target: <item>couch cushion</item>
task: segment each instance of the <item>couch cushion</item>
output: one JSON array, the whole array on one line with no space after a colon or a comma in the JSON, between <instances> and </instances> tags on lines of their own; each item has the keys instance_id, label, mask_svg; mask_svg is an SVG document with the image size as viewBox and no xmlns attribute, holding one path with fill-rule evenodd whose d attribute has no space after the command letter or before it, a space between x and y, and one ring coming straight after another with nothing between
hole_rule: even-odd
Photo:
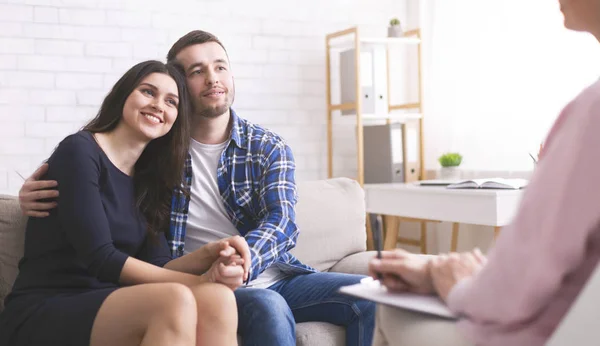
<instances>
[{"instance_id":1,"label":"couch cushion","mask_svg":"<svg viewBox=\"0 0 600 346\"><path fill-rule=\"evenodd\" d=\"M346 346L345 328L343 327L323 322L305 322L296 324L296 342L297 346ZM240 334L237 335L238 344L242 345L242 338Z\"/></svg>"},{"instance_id":2,"label":"couch cushion","mask_svg":"<svg viewBox=\"0 0 600 346\"><path fill-rule=\"evenodd\" d=\"M343 327L323 322L304 322L296 325L296 341L298 346L346 346L345 328Z\"/></svg>"},{"instance_id":3,"label":"couch cushion","mask_svg":"<svg viewBox=\"0 0 600 346\"><path fill-rule=\"evenodd\" d=\"M3 309L4 299L10 290L17 274L18 267L18 263L23 254L24 248L24 233L27 218L22 215L18 203L17 197L13 196L0 195L0 311Z\"/></svg>"},{"instance_id":4,"label":"couch cushion","mask_svg":"<svg viewBox=\"0 0 600 346\"><path fill-rule=\"evenodd\" d=\"M366 217L364 193L359 184L354 180L346 178L333 178L335 179L304 182L298 182L298 191L299 199L296 210L297 224L300 232L296 246L291 252L306 264L322 271L327 271L341 259L351 254L366 250L366 234L365 223Z\"/></svg>"}]
</instances>

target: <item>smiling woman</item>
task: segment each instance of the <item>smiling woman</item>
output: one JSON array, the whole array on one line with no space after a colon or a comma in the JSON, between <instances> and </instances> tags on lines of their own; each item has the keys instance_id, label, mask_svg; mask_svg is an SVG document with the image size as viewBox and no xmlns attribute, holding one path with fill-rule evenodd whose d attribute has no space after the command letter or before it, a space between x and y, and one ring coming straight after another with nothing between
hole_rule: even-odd
<instances>
[{"instance_id":1,"label":"smiling woman","mask_svg":"<svg viewBox=\"0 0 600 346\"><path fill-rule=\"evenodd\" d=\"M199 344L233 345L237 333L237 311L233 292L225 285L215 284L221 269L227 266L233 281L241 283L244 272L239 259L229 257L234 252L225 242L221 248L226 251L222 263L209 256L173 261L163 231L169 227L170 200L172 191L180 186L190 136L188 122L191 105L187 94L185 77L181 67L156 61L146 61L132 67L115 85L105 99L96 117L80 131L65 138L48 159L48 171L42 178L57 181L60 196L57 207L44 218L30 218L27 225L24 254L12 292L6 299L6 308L0 315L0 345L32 346L39 345L193 345ZM177 271L192 261L209 269L202 275Z\"/></svg>"},{"instance_id":2,"label":"smiling woman","mask_svg":"<svg viewBox=\"0 0 600 346\"><path fill-rule=\"evenodd\" d=\"M123 110L123 120L120 125L126 127L135 134L139 134L143 138L149 140L161 137L169 131L177 116L178 95L177 86L174 80L165 74L157 73L152 73L146 77L134 91L130 95L126 101Z\"/></svg>"},{"instance_id":3,"label":"smiling woman","mask_svg":"<svg viewBox=\"0 0 600 346\"><path fill-rule=\"evenodd\" d=\"M95 139L106 147L105 151L108 157L116 156L117 149L110 146L110 138L127 138L130 143L135 142L142 148L139 160L132 167L122 167L116 162L117 167L130 176L135 170L134 180L136 188L136 200L140 202L139 206L144 213L151 233L156 233L169 217L170 207L168 201L174 187L178 186L181 179L183 166L187 153L189 133L189 117L190 107L185 80L181 66L172 64L166 65L155 60L136 65L117 82L104 101L98 114L84 129L94 134Z\"/></svg>"}]
</instances>

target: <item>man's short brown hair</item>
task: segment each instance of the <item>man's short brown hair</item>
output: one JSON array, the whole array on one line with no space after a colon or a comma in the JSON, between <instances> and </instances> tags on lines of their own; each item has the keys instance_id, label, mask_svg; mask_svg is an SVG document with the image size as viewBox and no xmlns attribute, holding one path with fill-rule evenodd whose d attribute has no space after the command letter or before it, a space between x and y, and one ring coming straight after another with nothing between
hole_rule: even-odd
<instances>
[{"instance_id":1,"label":"man's short brown hair","mask_svg":"<svg viewBox=\"0 0 600 346\"><path fill-rule=\"evenodd\" d=\"M177 55L184 49L192 45L201 44L209 42L213 42L217 43L226 51L224 46L216 36L208 32L200 30L195 30L188 33L177 40L170 49L167 55L167 61L170 62L174 61Z\"/></svg>"}]
</instances>

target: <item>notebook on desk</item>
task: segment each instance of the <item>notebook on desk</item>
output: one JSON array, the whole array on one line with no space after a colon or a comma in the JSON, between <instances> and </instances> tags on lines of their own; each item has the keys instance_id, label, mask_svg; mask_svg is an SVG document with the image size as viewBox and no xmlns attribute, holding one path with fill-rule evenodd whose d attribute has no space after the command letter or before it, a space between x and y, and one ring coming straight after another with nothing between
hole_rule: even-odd
<instances>
[{"instance_id":1,"label":"notebook on desk","mask_svg":"<svg viewBox=\"0 0 600 346\"><path fill-rule=\"evenodd\" d=\"M444 187L447 186L461 182L461 180L439 180L435 179L433 180L423 180L418 182L418 185L423 186L440 186Z\"/></svg>"},{"instance_id":2,"label":"notebook on desk","mask_svg":"<svg viewBox=\"0 0 600 346\"><path fill-rule=\"evenodd\" d=\"M513 189L518 190L526 187L528 182L526 179L516 179L494 178L487 178L483 179L457 180L427 180L419 181L417 185L424 186L431 186L446 187L450 189Z\"/></svg>"},{"instance_id":3,"label":"notebook on desk","mask_svg":"<svg viewBox=\"0 0 600 346\"><path fill-rule=\"evenodd\" d=\"M526 187L528 182L526 179L515 179L493 178L487 179L478 179L466 180L452 184L450 184L446 187L449 189L503 189L516 190L521 189Z\"/></svg>"},{"instance_id":4,"label":"notebook on desk","mask_svg":"<svg viewBox=\"0 0 600 346\"><path fill-rule=\"evenodd\" d=\"M386 288L380 285L378 281L369 281L371 280L357 284L341 287L339 291L342 293L360 298L395 307L437 316L450 319L454 319L458 318L454 314L438 296L423 295L405 292L406 293L396 293L388 292Z\"/></svg>"}]
</instances>

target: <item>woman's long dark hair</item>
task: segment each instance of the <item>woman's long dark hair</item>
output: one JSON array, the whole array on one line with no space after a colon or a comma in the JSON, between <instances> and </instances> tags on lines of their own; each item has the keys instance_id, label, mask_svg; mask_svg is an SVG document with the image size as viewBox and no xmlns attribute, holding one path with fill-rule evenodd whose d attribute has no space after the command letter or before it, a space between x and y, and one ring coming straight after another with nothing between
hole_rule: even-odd
<instances>
[{"instance_id":1,"label":"woman's long dark hair","mask_svg":"<svg viewBox=\"0 0 600 346\"><path fill-rule=\"evenodd\" d=\"M125 103L130 94L137 88L144 78L153 73L163 73L173 78L177 85L179 96L178 115L170 131L165 135L150 142L145 149L136 163L133 177L137 206L145 217L149 233L155 235L167 229L171 208L171 199L174 189L181 187L184 164L188 154L188 148L190 137L190 128L189 121L191 114L191 107L190 98L187 90L185 75L182 67L175 63L165 64L159 61L151 61L139 63L126 72L117 82L104 100L96 117L82 129L94 133L101 133L113 131L121 120Z\"/></svg>"}]
</instances>

